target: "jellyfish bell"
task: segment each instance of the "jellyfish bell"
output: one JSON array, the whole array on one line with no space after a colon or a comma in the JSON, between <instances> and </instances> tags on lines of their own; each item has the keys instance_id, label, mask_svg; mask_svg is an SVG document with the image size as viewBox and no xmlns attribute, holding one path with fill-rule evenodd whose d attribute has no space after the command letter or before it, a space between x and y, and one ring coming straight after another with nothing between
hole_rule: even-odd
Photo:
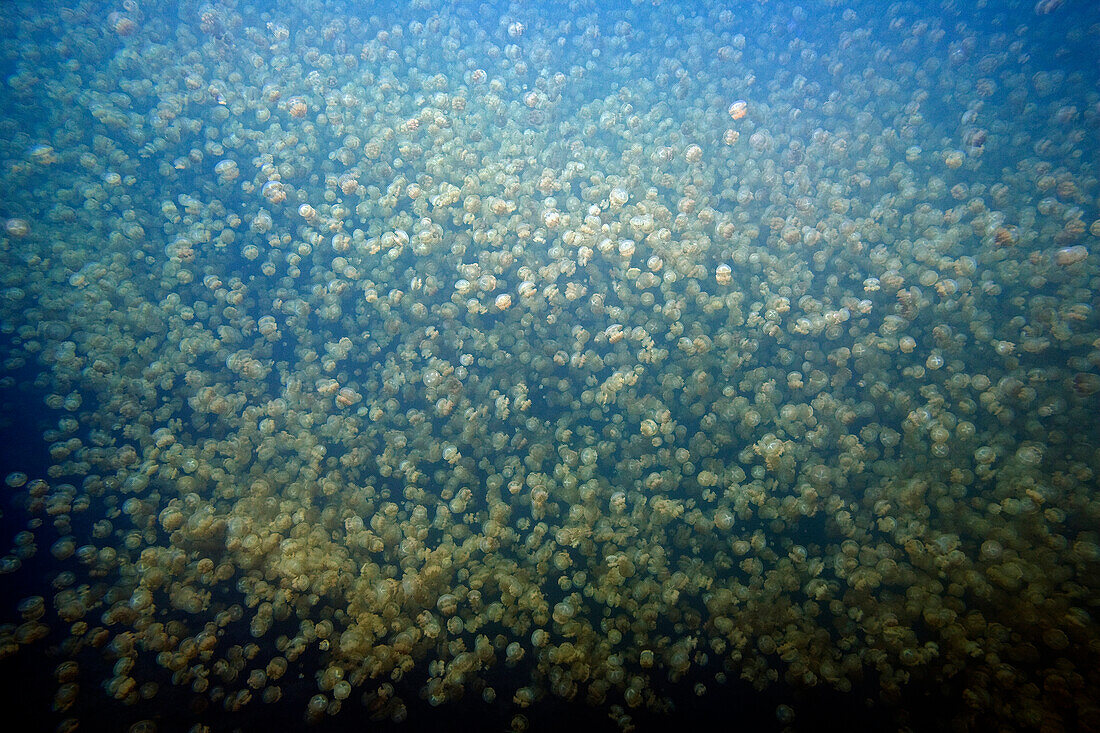
<instances>
[{"instance_id":1,"label":"jellyfish bell","mask_svg":"<svg viewBox=\"0 0 1100 733\"><path fill-rule=\"evenodd\" d=\"M1069 267L1077 264L1087 259L1089 252L1083 245L1072 245L1074 246L1064 247L1059 249L1055 252L1054 259L1055 263L1062 267Z\"/></svg>"}]
</instances>

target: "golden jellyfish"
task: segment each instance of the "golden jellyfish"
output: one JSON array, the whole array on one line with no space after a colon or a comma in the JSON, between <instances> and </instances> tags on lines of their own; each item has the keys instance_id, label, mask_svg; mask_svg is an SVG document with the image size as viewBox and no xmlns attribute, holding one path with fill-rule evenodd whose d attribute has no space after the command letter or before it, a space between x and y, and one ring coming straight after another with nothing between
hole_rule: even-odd
<instances>
[{"instance_id":1,"label":"golden jellyfish","mask_svg":"<svg viewBox=\"0 0 1100 733\"><path fill-rule=\"evenodd\" d=\"M229 159L225 159L218 162L215 166L215 173L221 182L228 183L235 180L239 177L240 172L236 161Z\"/></svg>"},{"instance_id":2,"label":"golden jellyfish","mask_svg":"<svg viewBox=\"0 0 1100 733\"><path fill-rule=\"evenodd\" d=\"M31 160L40 165L51 165L57 162L56 150L52 146L45 144L38 144L33 147L28 154Z\"/></svg>"},{"instance_id":3,"label":"golden jellyfish","mask_svg":"<svg viewBox=\"0 0 1100 733\"><path fill-rule=\"evenodd\" d=\"M14 238L22 238L28 235L30 227L28 223L25 219L19 218L10 218L4 221L4 230L7 235Z\"/></svg>"},{"instance_id":4,"label":"golden jellyfish","mask_svg":"<svg viewBox=\"0 0 1100 733\"><path fill-rule=\"evenodd\" d=\"M1054 256L1054 260L1057 265L1064 267L1068 267L1079 263L1085 260L1088 256L1088 250L1082 245L1073 245L1075 246L1064 247L1056 251Z\"/></svg>"},{"instance_id":5,"label":"golden jellyfish","mask_svg":"<svg viewBox=\"0 0 1100 733\"><path fill-rule=\"evenodd\" d=\"M765 132L761 130L758 130L750 135L749 142L752 148L758 152L763 152L769 149L772 143L770 136Z\"/></svg>"},{"instance_id":6,"label":"golden jellyfish","mask_svg":"<svg viewBox=\"0 0 1100 733\"><path fill-rule=\"evenodd\" d=\"M261 193L267 200L273 204L281 203L286 200L286 193L284 185L279 181L272 180L265 183L261 189Z\"/></svg>"},{"instance_id":7,"label":"golden jellyfish","mask_svg":"<svg viewBox=\"0 0 1100 733\"><path fill-rule=\"evenodd\" d=\"M731 103L727 111L730 117L734 120L739 120L745 117L747 113L748 105L746 101L740 99Z\"/></svg>"},{"instance_id":8,"label":"golden jellyfish","mask_svg":"<svg viewBox=\"0 0 1100 733\"><path fill-rule=\"evenodd\" d=\"M137 28L137 24L133 18L118 12L113 12L108 15L107 21L109 26L113 32L120 36L129 36L134 33Z\"/></svg>"},{"instance_id":9,"label":"golden jellyfish","mask_svg":"<svg viewBox=\"0 0 1100 733\"><path fill-rule=\"evenodd\" d=\"M361 401L362 397L357 391L349 387L341 387L337 392L335 398L335 403L340 407L348 407Z\"/></svg>"},{"instance_id":10,"label":"golden jellyfish","mask_svg":"<svg viewBox=\"0 0 1100 733\"><path fill-rule=\"evenodd\" d=\"M286 102L288 113L294 118L300 119L305 117L308 112L308 108L305 101L300 97L291 97Z\"/></svg>"},{"instance_id":11,"label":"golden jellyfish","mask_svg":"<svg viewBox=\"0 0 1100 733\"><path fill-rule=\"evenodd\" d=\"M288 721L364 714L373 722L415 720L419 709L469 699L528 708L512 727L535 730L545 704L593 705L624 730L693 693L759 688L783 727L805 689L859 691L886 717L935 691L944 675L966 681L965 699L938 727L1036 728L1036 721L1087 720L1097 693L1093 575L1100 539L1085 519L1096 514L1093 409L1100 390L1100 336L1095 319L1097 182L1080 150L1098 113L1088 73L1071 73L1064 54L1032 61L1044 34L1007 33L1013 14L994 7L992 30L955 26L920 8L889 9L884 20L847 8L814 19L839 48L823 50L790 28L810 22L804 9L745 38L735 9L653 5L658 20L682 14L691 39L658 39L664 61L654 64L632 19L519 21L522 4L489 21L460 13L331 15L315 0L257 15L223 2L182 13L177 34L145 24L138 0L124 0L100 33L71 10L10 25L11 98L58 124L9 119L2 235L0 387L41 391L46 414L9 420L9 430L41 424L42 462L4 468L16 534L0 560L0 575L49 567L0 617L0 655L57 654L53 701L68 730L91 708L78 694L141 706L169 681L193 700L197 728L216 710L246 729L259 701ZM1070 52L1090 40L1084 31L1057 39ZM939 96L958 102L957 114L934 114ZM86 104L94 131L65 110ZM71 52L43 84L58 47Z\"/></svg>"},{"instance_id":12,"label":"golden jellyfish","mask_svg":"<svg viewBox=\"0 0 1100 733\"><path fill-rule=\"evenodd\" d=\"M1081 396L1091 396L1100 393L1100 374L1080 372L1074 375L1072 379L1073 388L1076 393Z\"/></svg>"}]
</instances>

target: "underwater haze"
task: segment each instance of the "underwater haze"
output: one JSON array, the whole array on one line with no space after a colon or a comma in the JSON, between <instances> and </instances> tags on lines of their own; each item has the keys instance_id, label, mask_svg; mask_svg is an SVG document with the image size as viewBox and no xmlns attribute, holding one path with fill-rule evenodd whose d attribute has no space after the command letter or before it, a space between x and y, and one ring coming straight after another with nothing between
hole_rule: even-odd
<instances>
[{"instance_id":1,"label":"underwater haze","mask_svg":"<svg viewBox=\"0 0 1100 733\"><path fill-rule=\"evenodd\" d=\"M0 19L0 702L42 731L403 730L410 731L715 730L1100 731L1100 7L1088 1L443 2L9 1Z\"/></svg>"}]
</instances>

